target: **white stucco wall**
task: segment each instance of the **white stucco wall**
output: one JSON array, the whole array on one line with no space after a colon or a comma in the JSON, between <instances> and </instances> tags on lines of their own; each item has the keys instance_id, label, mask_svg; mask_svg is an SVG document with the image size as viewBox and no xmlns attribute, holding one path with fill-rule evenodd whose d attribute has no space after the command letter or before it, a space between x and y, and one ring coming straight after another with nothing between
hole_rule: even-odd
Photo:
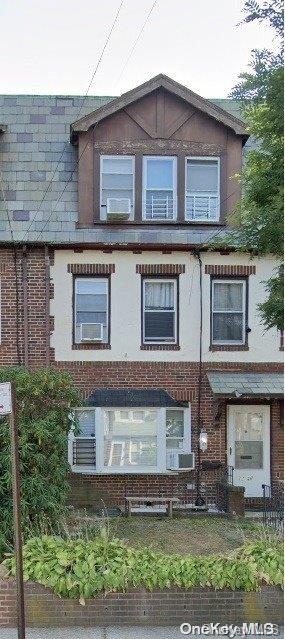
<instances>
[{"instance_id":1,"label":"white stucco wall","mask_svg":"<svg viewBox=\"0 0 285 639\"><path fill-rule=\"evenodd\" d=\"M125 251L115 251L109 255L100 251L84 250L81 254L67 249L55 251L54 265L51 269L51 275L54 285L54 298L51 302L51 313L54 317L55 326L50 345L55 348L55 357L57 361L198 361L199 349L199 271L197 258L187 252L173 252L167 256L159 252L144 252L138 255ZM217 362L282 362L282 354L279 350L279 336L276 329L265 331L260 321L257 305L266 298L263 282L272 274L276 262L270 258L265 258L250 260L249 256L236 254L226 255L205 252L201 255L203 263L203 360ZM205 264L223 264L256 265L256 275L249 276L249 314L248 323L251 329L248 351L210 351L210 276L205 274ZM111 277L111 350L72 350L72 275L67 272L67 264L72 263L115 263L115 272ZM141 340L141 276L135 272L138 263L147 264L185 264L185 273L179 276L179 287L180 309L179 315L180 351L148 351L140 350Z\"/></svg>"}]
</instances>

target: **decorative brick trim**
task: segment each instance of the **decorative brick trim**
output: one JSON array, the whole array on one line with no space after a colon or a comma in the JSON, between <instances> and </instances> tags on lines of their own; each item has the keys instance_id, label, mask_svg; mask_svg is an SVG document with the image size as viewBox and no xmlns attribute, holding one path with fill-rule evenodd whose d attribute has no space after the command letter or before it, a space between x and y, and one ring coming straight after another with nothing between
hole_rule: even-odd
<instances>
[{"instance_id":1,"label":"decorative brick trim","mask_svg":"<svg viewBox=\"0 0 285 639\"><path fill-rule=\"evenodd\" d=\"M74 343L72 346L72 350L106 350L111 349L111 345L107 343L83 343L85 344L80 343L76 344Z\"/></svg>"},{"instance_id":2,"label":"decorative brick trim","mask_svg":"<svg viewBox=\"0 0 285 639\"><path fill-rule=\"evenodd\" d=\"M96 263L90 264L83 263L81 264L68 264L67 268L68 272L77 275L109 275L115 272L115 264L100 264Z\"/></svg>"},{"instance_id":3,"label":"decorative brick trim","mask_svg":"<svg viewBox=\"0 0 285 639\"><path fill-rule=\"evenodd\" d=\"M145 350L149 351L158 350L162 351L165 350L170 350L174 351L180 350L180 346L177 344L142 344L140 348L140 350Z\"/></svg>"},{"instance_id":4,"label":"decorative brick trim","mask_svg":"<svg viewBox=\"0 0 285 639\"><path fill-rule=\"evenodd\" d=\"M2 262L1 260L0 265L0 275L3 275L6 271L6 266L5 262Z\"/></svg>"},{"instance_id":5,"label":"decorative brick trim","mask_svg":"<svg viewBox=\"0 0 285 639\"><path fill-rule=\"evenodd\" d=\"M205 267L205 274L211 275L222 276L238 276L243 277L251 275L256 273L256 266L254 265L210 265L206 264Z\"/></svg>"},{"instance_id":6,"label":"decorative brick trim","mask_svg":"<svg viewBox=\"0 0 285 639\"><path fill-rule=\"evenodd\" d=\"M167 275L171 276L178 275L185 273L185 265L177 264L136 264L136 273L143 275Z\"/></svg>"},{"instance_id":7,"label":"decorative brick trim","mask_svg":"<svg viewBox=\"0 0 285 639\"><path fill-rule=\"evenodd\" d=\"M209 350L213 352L222 351L228 351L226 352L233 351L247 351L249 350L249 346L245 344L246 345L211 345L209 349Z\"/></svg>"},{"instance_id":8,"label":"decorative brick trim","mask_svg":"<svg viewBox=\"0 0 285 639\"><path fill-rule=\"evenodd\" d=\"M175 400L180 401L187 401L192 402L195 398L195 391L193 390L186 389L182 389L180 390L176 390L171 392L171 395Z\"/></svg>"}]
</instances>

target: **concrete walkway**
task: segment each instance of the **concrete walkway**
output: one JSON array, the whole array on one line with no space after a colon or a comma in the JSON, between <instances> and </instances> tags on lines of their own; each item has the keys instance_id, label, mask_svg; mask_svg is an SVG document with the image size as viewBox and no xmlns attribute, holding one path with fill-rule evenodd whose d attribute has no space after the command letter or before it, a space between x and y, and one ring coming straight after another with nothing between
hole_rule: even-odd
<instances>
[{"instance_id":1,"label":"concrete walkway","mask_svg":"<svg viewBox=\"0 0 285 639\"><path fill-rule=\"evenodd\" d=\"M68 628L42 629L40 628L28 629L26 633L26 639L182 639L183 636L178 627L148 627L135 626L131 627L90 628ZM17 631L14 629L6 629L2 628L0 631L0 639L17 639ZM284 639L284 629L280 627L277 639ZM200 639L204 637L207 639L212 635L200 635ZM248 639L253 638L253 635L247 635Z\"/></svg>"}]
</instances>

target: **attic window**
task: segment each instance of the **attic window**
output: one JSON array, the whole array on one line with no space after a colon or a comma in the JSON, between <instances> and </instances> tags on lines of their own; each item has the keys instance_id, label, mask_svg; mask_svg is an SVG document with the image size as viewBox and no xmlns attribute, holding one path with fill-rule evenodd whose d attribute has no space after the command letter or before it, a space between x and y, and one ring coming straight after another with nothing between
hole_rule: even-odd
<instances>
[{"instance_id":1,"label":"attic window","mask_svg":"<svg viewBox=\"0 0 285 639\"><path fill-rule=\"evenodd\" d=\"M143 170L143 217L147 220L172 220L176 219L177 205L177 161L175 157L157 156L144 157Z\"/></svg>"},{"instance_id":2,"label":"attic window","mask_svg":"<svg viewBox=\"0 0 285 639\"><path fill-rule=\"evenodd\" d=\"M186 176L185 219L199 221L212 221L219 220L220 212L220 163L219 158L209 157L193 158L186 158Z\"/></svg>"},{"instance_id":3,"label":"attic window","mask_svg":"<svg viewBox=\"0 0 285 639\"><path fill-rule=\"evenodd\" d=\"M100 178L101 182L100 205L100 216L102 220L113 219L133 219L134 215L134 156L101 156L101 161Z\"/></svg>"}]
</instances>

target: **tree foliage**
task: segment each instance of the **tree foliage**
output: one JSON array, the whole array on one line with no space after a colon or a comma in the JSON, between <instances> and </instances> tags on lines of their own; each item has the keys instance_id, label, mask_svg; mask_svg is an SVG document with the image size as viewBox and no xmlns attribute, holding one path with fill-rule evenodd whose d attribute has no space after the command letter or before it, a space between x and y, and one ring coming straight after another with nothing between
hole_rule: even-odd
<instances>
[{"instance_id":1,"label":"tree foliage","mask_svg":"<svg viewBox=\"0 0 285 639\"><path fill-rule=\"evenodd\" d=\"M10 381L15 383L17 402L17 418L19 433L20 465L22 501L21 502L24 534L36 531L44 520L52 527L57 522L64 509L69 488L67 480L68 469L67 452L68 414L72 406L79 405L78 396L68 375L47 370L40 370L33 372L21 368L0 368L0 382ZM1 513L0 530L0 553L10 547L13 541L11 478L11 460L9 423L7 417L1 417L0 422L0 509Z\"/></svg>"},{"instance_id":2,"label":"tree foliage","mask_svg":"<svg viewBox=\"0 0 285 639\"><path fill-rule=\"evenodd\" d=\"M248 152L242 176L243 196L237 211L229 220L234 229L231 239L238 248L260 255L272 254L281 260L283 255L284 197L283 179L284 169L283 103L284 95L283 44L284 13L282 0L270 0L262 3L255 0L246 0L244 4L245 23L256 21L268 23L274 31L275 50L253 51L250 66L250 72L241 74L240 81L232 92L232 96L241 101L241 107L250 134L257 142L256 148ZM266 329L275 326L283 329L283 294L281 294L283 281L283 269L279 268L266 285L268 296L267 301L259 306Z\"/></svg>"}]
</instances>

